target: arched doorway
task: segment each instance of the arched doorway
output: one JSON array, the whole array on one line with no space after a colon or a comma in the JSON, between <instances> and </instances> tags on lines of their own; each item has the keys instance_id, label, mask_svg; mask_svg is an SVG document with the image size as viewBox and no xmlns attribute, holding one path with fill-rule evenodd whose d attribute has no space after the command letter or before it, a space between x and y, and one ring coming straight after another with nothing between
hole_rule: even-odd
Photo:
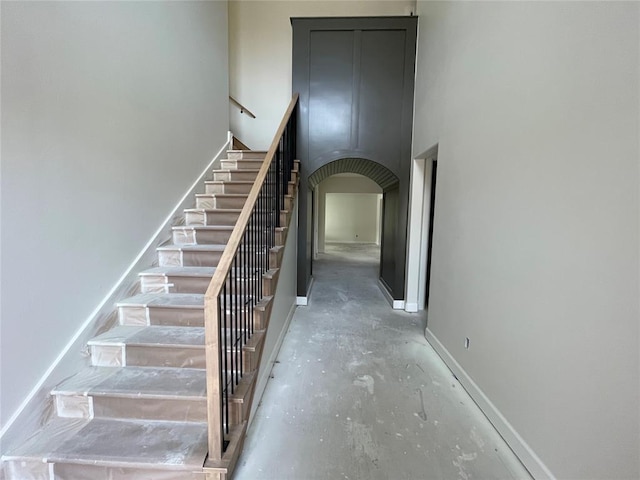
<instances>
[{"instance_id":1,"label":"arched doorway","mask_svg":"<svg viewBox=\"0 0 640 480\"><path fill-rule=\"evenodd\" d=\"M377 162L363 158L342 158L328 163L317 169L308 177L307 184L311 193L312 255L310 268L313 272L313 261L318 251L323 251L322 241L326 234L326 228L322 228L326 215L327 193L346 194L359 194L376 193L380 194L379 223L375 227L379 236L379 279L391 295L392 287L388 284L393 282L396 271L396 247L404 238L398 225L398 203L399 179L391 170ZM336 237L341 241L359 243L356 225L349 225L349 217L357 213L350 205L342 209L334 208L332 214L341 218L333 218L332 225L346 230ZM367 232L361 243L371 243L371 219L359 218L361 222L359 227ZM370 215L372 206L369 199L360 199L360 207L366 210L362 215ZM332 188L322 188L323 184L332 179ZM367 188L367 183L374 184L376 189ZM348 238L350 234L354 237Z\"/></svg>"}]
</instances>

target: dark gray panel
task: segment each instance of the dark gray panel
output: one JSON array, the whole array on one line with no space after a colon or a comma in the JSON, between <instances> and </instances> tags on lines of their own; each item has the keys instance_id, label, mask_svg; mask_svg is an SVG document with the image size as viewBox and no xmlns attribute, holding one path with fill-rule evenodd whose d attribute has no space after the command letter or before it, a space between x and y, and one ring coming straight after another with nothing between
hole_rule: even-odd
<instances>
[{"instance_id":1,"label":"dark gray panel","mask_svg":"<svg viewBox=\"0 0 640 480\"><path fill-rule=\"evenodd\" d=\"M395 299L404 299L404 272L411 149L415 55L417 17L347 17L343 18L293 18L293 91L300 94L298 118L298 156L301 161L298 254L298 295L307 296L312 266L311 227L312 197L308 195L309 177L322 167L335 161L356 162L360 159L378 164L390 174L384 177L397 180L397 191L387 214L390 219L395 207L395 237L388 232L386 245L383 245L382 277ZM386 181L383 188L392 187ZM341 164L338 170L344 171Z\"/></svg>"},{"instance_id":2,"label":"dark gray panel","mask_svg":"<svg viewBox=\"0 0 640 480\"><path fill-rule=\"evenodd\" d=\"M310 31L309 54L312 60L309 64L309 154L311 158L321 155L326 149L327 145L331 145L336 149L346 149L350 146L351 135L353 66L354 36L354 31Z\"/></svg>"},{"instance_id":3,"label":"dark gray panel","mask_svg":"<svg viewBox=\"0 0 640 480\"><path fill-rule=\"evenodd\" d=\"M397 266L396 261L396 244L398 240L398 224L399 188L385 191L383 195L382 231L381 240L381 252L380 275L381 279L391 292L394 291L397 283L396 278L396 270ZM399 267L402 271L404 266L402 263Z\"/></svg>"},{"instance_id":4,"label":"dark gray panel","mask_svg":"<svg viewBox=\"0 0 640 480\"><path fill-rule=\"evenodd\" d=\"M402 30L372 30L362 32L360 65L361 75L359 98L359 112L358 147L366 149L375 146L377 154L395 164L393 170L398 171L401 152L403 103L402 99L405 65L404 55L406 32Z\"/></svg>"}]
</instances>

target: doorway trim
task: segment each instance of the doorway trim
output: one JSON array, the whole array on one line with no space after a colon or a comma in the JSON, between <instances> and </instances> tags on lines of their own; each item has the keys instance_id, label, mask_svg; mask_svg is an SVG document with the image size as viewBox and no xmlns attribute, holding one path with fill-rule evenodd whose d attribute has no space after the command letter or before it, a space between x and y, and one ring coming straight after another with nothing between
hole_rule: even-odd
<instances>
[{"instance_id":1,"label":"doorway trim","mask_svg":"<svg viewBox=\"0 0 640 480\"><path fill-rule=\"evenodd\" d=\"M426 298L427 266L430 222L431 192L433 169L433 163L437 160L438 152L438 143L426 151L416 156L412 162L410 176L410 190L409 219L407 241L406 285L404 310L410 313L414 313L425 309Z\"/></svg>"}]
</instances>

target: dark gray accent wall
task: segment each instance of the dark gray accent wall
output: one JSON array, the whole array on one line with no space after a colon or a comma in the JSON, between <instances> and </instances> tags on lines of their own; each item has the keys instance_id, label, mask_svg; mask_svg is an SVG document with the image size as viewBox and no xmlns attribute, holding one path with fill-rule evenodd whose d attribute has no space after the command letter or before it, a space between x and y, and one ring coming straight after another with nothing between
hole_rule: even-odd
<instances>
[{"instance_id":1,"label":"dark gray accent wall","mask_svg":"<svg viewBox=\"0 0 640 480\"><path fill-rule=\"evenodd\" d=\"M336 160L359 158L377 163L387 168L397 177L397 201L387 203L395 210L384 214L395 218L396 229L393 241L384 242L382 257L386 259L385 268L381 268L381 277L395 299L404 299L404 281L412 122L417 17L353 17L349 18L293 18L293 91L300 94L298 141L298 155L301 161L301 192L308 190L310 175L323 166ZM310 282L312 266L310 224L311 196L302 194L300 198L299 220L298 295L306 296Z\"/></svg>"}]
</instances>

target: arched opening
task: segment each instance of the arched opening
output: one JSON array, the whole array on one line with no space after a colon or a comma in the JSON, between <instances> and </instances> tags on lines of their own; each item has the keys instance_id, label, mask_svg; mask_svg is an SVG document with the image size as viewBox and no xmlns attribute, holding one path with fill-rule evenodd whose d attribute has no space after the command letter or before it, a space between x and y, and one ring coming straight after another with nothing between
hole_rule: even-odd
<instances>
[{"instance_id":1,"label":"arched opening","mask_svg":"<svg viewBox=\"0 0 640 480\"><path fill-rule=\"evenodd\" d=\"M385 285L384 277L394 266L395 247L397 242L397 207L398 177L386 167L376 162L362 158L344 158L327 163L308 176L308 184L312 200L312 263L323 255L356 255L375 264L382 284Z\"/></svg>"}]
</instances>

